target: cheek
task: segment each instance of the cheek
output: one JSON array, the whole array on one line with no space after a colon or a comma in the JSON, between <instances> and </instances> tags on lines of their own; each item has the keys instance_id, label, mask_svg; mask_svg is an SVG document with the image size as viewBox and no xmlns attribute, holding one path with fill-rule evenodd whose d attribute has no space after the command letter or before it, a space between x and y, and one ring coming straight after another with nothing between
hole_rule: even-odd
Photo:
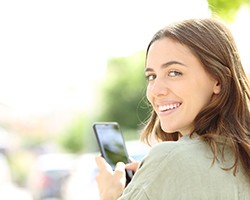
<instances>
[{"instance_id":1,"label":"cheek","mask_svg":"<svg viewBox=\"0 0 250 200\"><path fill-rule=\"evenodd\" d=\"M213 92L208 89L209 88L205 89L204 87L204 90L198 91L196 94L198 95L194 95L193 98L194 98L193 101L195 103L194 106L196 106L199 111L203 109L206 106L212 101Z\"/></svg>"},{"instance_id":2,"label":"cheek","mask_svg":"<svg viewBox=\"0 0 250 200\"><path fill-rule=\"evenodd\" d=\"M146 96L149 102L151 103L152 101L152 96L150 94L150 86L148 84L146 92Z\"/></svg>"},{"instance_id":3,"label":"cheek","mask_svg":"<svg viewBox=\"0 0 250 200\"><path fill-rule=\"evenodd\" d=\"M207 76L204 75L200 75L200 77L195 79L194 77L193 79L194 81L190 84L189 85L189 90L187 90L192 94L194 102L196 102L200 105L202 106L206 106L211 100L214 92L213 91L214 82L210 80Z\"/></svg>"},{"instance_id":4,"label":"cheek","mask_svg":"<svg viewBox=\"0 0 250 200\"><path fill-rule=\"evenodd\" d=\"M147 88L146 96L148 100L150 103L151 105L152 103L152 96L150 94L148 89Z\"/></svg>"}]
</instances>

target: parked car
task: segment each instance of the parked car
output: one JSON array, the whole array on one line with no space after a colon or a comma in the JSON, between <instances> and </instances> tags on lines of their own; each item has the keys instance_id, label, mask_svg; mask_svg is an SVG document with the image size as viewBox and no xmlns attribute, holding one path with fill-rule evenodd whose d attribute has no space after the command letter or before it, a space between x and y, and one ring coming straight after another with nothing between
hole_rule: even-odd
<instances>
[{"instance_id":1,"label":"parked car","mask_svg":"<svg viewBox=\"0 0 250 200\"><path fill-rule=\"evenodd\" d=\"M70 176L73 165L74 167L75 156L71 154L57 153L48 153L39 156L36 160L33 169L30 174L28 181L28 187L31 192L33 196L34 200L55 199L62 200L62 194L61 196L63 186L65 181Z\"/></svg>"},{"instance_id":2,"label":"parked car","mask_svg":"<svg viewBox=\"0 0 250 200\"><path fill-rule=\"evenodd\" d=\"M98 169L95 162L95 157L101 153L98 152L94 152L90 153L86 153L80 156L77 160L76 164L75 169L71 175L68 179L65 185L63 197L64 197L64 200L80 200L84 199L93 200L99 200L99 192L97 186L97 184L95 178L98 172ZM134 159L138 161L140 161L148 152L150 148L146 145L136 140L137 141L127 141L126 144L128 152L129 155Z\"/></svg>"}]
</instances>

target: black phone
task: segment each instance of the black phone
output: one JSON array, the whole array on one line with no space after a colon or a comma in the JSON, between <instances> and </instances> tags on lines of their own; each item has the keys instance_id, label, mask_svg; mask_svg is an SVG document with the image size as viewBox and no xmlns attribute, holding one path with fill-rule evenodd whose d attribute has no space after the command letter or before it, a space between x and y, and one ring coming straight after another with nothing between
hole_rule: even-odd
<instances>
[{"instance_id":1,"label":"black phone","mask_svg":"<svg viewBox=\"0 0 250 200\"><path fill-rule=\"evenodd\" d=\"M118 123L116 122L97 122L93 124L93 126L94 132L97 140L102 157L104 157L106 161L110 164L113 170L115 169L115 164L116 166L117 162L122 162L126 164L130 162L129 157L127 150L122 132L120 127ZM126 185L131 181L133 174L133 172L129 170L126 170Z\"/></svg>"}]
</instances>

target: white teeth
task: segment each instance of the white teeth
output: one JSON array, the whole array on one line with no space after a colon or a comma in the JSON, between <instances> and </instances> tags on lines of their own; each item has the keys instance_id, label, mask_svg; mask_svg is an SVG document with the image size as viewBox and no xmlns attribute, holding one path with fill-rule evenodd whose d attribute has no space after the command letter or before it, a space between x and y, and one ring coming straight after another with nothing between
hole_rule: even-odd
<instances>
[{"instance_id":1,"label":"white teeth","mask_svg":"<svg viewBox=\"0 0 250 200\"><path fill-rule=\"evenodd\" d=\"M160 106L159 107L159 111L164 111L174 109L180 106L180 103L174 103L176 104L171 104Z\"/></svg>"}]
</instances>

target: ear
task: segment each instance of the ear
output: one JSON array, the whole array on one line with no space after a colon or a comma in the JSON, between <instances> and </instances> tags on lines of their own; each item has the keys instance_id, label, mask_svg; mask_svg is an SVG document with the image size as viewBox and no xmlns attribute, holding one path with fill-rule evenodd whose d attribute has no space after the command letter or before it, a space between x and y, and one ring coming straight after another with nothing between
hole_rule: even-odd
<instances>
[{"instance_id":1,"label":"ear","mask_svg":"<svg viewBox=\"0 0 250 200\"><path fill-rule=\"evenodd\" d=\"M213 89L214 94L219 94L221 90L221 85L219 81L215 80L214 86Z\"/></svg>"}]
</instances>

